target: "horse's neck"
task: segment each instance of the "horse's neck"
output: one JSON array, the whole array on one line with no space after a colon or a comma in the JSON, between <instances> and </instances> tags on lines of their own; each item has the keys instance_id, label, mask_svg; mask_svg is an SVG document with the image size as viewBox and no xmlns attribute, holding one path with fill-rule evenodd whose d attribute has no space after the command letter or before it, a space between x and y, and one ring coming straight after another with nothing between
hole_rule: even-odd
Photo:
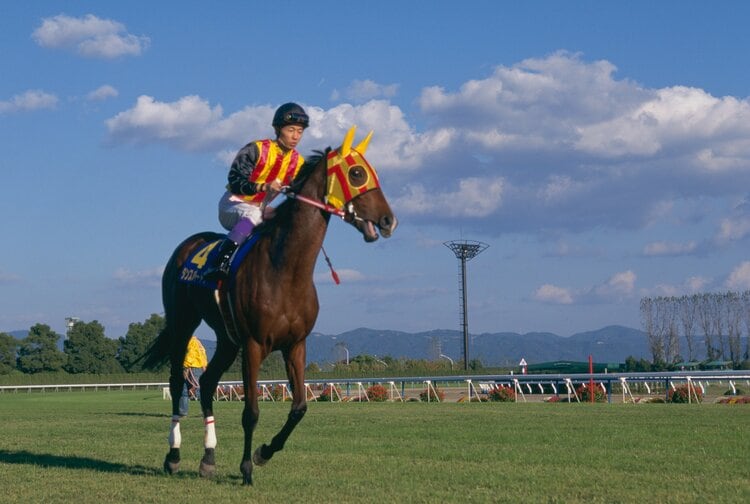
<instances>
[{"instance_id":1,"label":"horse's neck","mask_svg":"<svg viewBox=\"0 0 750 504\"><path fill-rule=\"evenodd\" d=\"M330 216L311 205L298 200L293 203L298 206L289 216L289 220L283 232L276 237L284 243L278 243L285 251L283 261L288 265L294 265L296 270L300 268L312 271L325 237ZM314 172L308 181L300 191L302 195L314 200L322 200L325 186L325 171L323 166L322 174Z\"/></svg>"}]
</instances>

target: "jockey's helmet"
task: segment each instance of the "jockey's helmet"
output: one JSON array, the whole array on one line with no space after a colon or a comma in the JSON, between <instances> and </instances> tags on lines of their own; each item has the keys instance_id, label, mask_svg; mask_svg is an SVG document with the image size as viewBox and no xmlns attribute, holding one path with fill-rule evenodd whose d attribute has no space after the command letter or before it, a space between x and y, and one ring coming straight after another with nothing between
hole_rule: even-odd
<instances>
[{"instance_id":1,"label":"jockey's helmet","mask_svg":"<svg viewBox=\"0 0 750 504\"><path fill-rule=\"evenodd\" d=\"M295 103L291 102L282 105L277 109L274 115L272 125L275 128L281 128L287 125L300 125L304 128L309 127L309 117L301 106Z\"/></svg>"}]
</instances>

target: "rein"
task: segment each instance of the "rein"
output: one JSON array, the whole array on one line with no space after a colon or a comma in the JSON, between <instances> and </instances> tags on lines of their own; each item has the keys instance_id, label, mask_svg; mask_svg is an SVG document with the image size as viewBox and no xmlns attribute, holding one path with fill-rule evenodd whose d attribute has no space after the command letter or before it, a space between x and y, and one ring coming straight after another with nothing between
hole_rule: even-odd
<instances>
[{"instance_id":1,"label":"rein","mask_svg":"<svg viewBox=\"0 0 750 504\"><path fill-rule=\"evenodd\" d=\"M282 188L281 192L289 198L295 199L315 207L344 219L349 215L353 221L365 221L357 215L350 201L346 206L346 210L338 208L327 203L322 202L293 192L287 187Z\"/></svg>"},{"instance_id":2,"label":"rein","mask_svg":"<svg viewBox=\"0 0 750 504\"><path fill-rule=\"evenodd\" d=\"M287 188L282 188L282 193L289 198L295 199L342 218L345 218L346 212L331 205L293 192Z\"/></svg>"}]
</instances>

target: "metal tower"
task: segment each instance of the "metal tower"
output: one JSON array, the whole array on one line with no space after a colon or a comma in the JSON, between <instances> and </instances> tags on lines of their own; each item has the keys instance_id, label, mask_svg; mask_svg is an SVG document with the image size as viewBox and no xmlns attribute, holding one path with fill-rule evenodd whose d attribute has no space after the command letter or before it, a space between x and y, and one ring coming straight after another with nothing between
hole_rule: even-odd
<instances>
[{"instance_id":1,"label":"metal tower","mask_svg":"<svg viewBox=\"0 0 750 504\"><path fill-rule=\"evenodd\" d=\"M463 339L464 369L468 371L469 365L469 347L468 324L467 301L466 278L466 262L472 259L490 246L486 243L470 240L456 241L444 242L445 246L452 250L460 262L460 275L459 294L461 302L460 306L461 314L461 323L463 331Z\"/></svg>"}]
</instances>

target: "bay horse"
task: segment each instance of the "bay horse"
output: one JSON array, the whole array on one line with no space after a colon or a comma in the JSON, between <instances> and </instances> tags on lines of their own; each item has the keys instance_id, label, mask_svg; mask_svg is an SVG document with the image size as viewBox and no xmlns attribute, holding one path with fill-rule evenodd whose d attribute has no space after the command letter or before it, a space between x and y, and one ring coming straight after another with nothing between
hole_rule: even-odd
<instances>
[{"instance_id":1,"label":"bay horse","mask_svg":"<svg viewBox=\"0 0 750 504\"><path fill-rule=\"evenodd\" d=\"M172 401L172 421L169 439L170 448L164 460L164 470L172 475L179 470L181 436L180 429L179 400L183 386L182 366L189 338L203 320L217 335L217 350L200 378L200 401L204 422L204 454L199 465L199 475L209 477L215 473L216 438L212 402L219 380L241 350L244 403L242 419L244 446L240 468L244 484L252 485L253 464L261 466L283 448L286 441L307 410L304 377L306 357L306 338L313 328L319 311L319 303L313 279L314 268L333 212L359 231L367 243L382 237L390 238L398 223L380 187L377 173L364 157L372 132L357 147L352 147L356 127L351 127L339 149L317 152L306 161L287 193L287 199L275 208L275 216L256 228L257 241L240 263L233 278L218 289L186 283L180 280L186 261L215 245L224 235L208 232L192 235L178 246L167 263L162 280L162 293L165 315L165 326L145 354L144 367L154 369L168 360L171 366L169 385ZM268 444L263 444L252 453L253 432L259 418L259 369L264 359L274 350L281 350L293 398L290 412L284 425Z\"/></svg>"}]
</instances>

